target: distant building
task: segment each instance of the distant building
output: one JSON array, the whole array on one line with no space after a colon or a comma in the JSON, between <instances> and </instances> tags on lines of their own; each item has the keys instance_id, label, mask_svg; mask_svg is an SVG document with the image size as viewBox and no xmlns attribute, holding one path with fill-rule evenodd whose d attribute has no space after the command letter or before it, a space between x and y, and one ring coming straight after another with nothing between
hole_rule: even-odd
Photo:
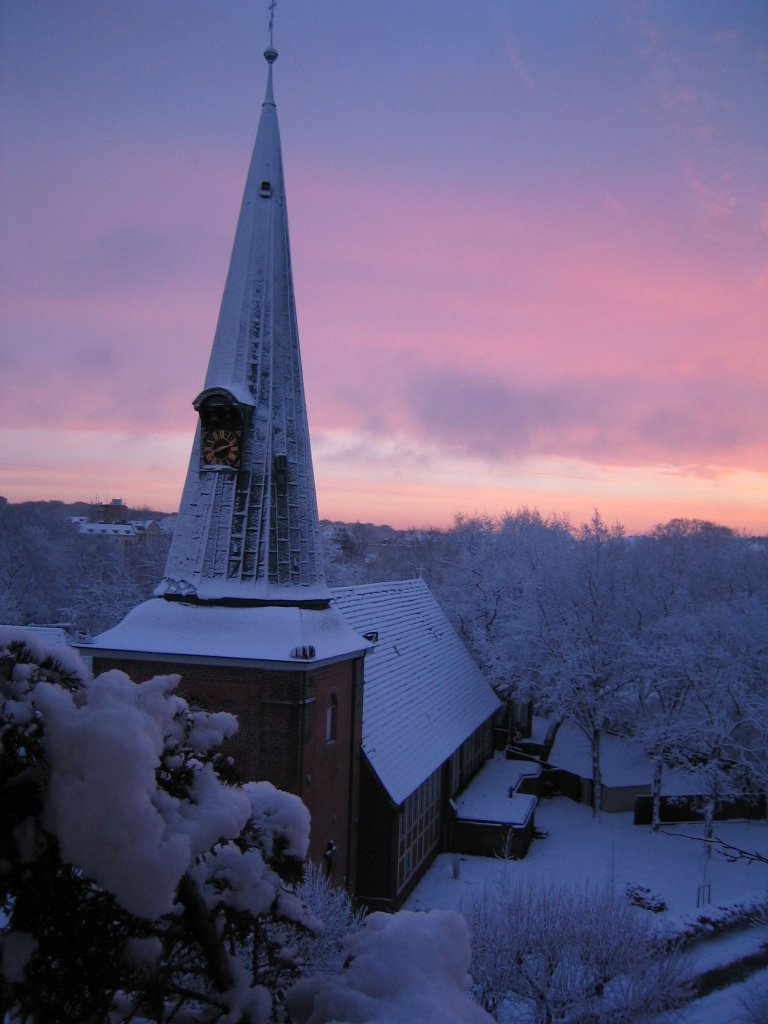
<instances>
[{"instance_id":1,"label":"distant building","mask_svg":"<svg viewBox=\"0 0 768 1024\"><path fill-rule=\"evenodd\" d=\"M122 498L117 498L105 503L94 503L88 516L69 516L69 522L83 535L107 538L123 546L156 542L160 539L161 529L156 519L147 519L137 520L128 518L129 511Z\"/></svg>"},{"instance_id":2,"label":"distant building","mask_svg":"<svg viewBox=\"0 0 768 1024\"><path fill-rule=\"evenodd\" d=\"M137 544L138 538L134 525L127 523L101 523L81 522L75 524L79 533L90 536L98 536L107 538L124 546Z\"/></svg>"},{"instance_id":3,"label":"distant building","mask_svg":"<svg viewBox=\"0 0 768 1024\"><path fill-rule=\"evenodd\" d=\"M118 524L119 523L126 523L128 510L122 498L115 498L110 501L105 503L97 503L92 506L92 511L91 518L93 522Z\"/></svg>"}]
</instances>

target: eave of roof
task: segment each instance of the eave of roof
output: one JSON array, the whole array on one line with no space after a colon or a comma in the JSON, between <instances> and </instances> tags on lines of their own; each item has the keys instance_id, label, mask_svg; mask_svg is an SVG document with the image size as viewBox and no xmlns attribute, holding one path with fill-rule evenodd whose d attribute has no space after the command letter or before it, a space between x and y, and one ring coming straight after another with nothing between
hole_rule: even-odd
<instances>
[{"instance_id":1,"label":"eave of roof","mask_svg":"<svg viewBox=\"0 0 768 1024\"><path fill-rule=\"evenodd\" d=\"M256 605L238 606L174 601L157 598L144 602L132 611L116 626L95 637L91 643L79 645L84 654L136 660L146 657L170 662L220 664L308 670L329 663L361 656L371 647L333 607L303 608L292 606Z\"/></svg>"}]
</instances>

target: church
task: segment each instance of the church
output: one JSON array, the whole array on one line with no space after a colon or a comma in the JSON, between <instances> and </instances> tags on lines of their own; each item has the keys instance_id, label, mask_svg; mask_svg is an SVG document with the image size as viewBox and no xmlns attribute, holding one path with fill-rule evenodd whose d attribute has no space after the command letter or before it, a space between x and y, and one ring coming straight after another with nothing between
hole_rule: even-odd
<instances>
[{"instance_id":1,"label":"church","mask_svg":"<svg viewBox=\"0 0 768 1024\"><path fill-rule=\"evenodd\" d=\"M92 658L95 672L118 667L137 680L172 672L181 675L180 693L212 710L229 711L239 719L239 732L229 747L243 779L266 780L301 797L311 813L310 857L368 906L396 910L444 844L450 801L493 752L493 720L500 704L422 580L333 589L325 583L295 305L280 138L273 89L274 47L266 49L267 83L206 378L193 404L198 420L176 527L164 575L154 596L80 650Z\"/></svg>"}]
</instances>

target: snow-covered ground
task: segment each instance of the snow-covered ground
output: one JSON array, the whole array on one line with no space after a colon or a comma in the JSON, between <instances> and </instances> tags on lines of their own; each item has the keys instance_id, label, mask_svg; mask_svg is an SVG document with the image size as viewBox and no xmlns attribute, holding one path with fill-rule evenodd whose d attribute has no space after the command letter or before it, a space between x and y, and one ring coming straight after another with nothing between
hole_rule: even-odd
<instances>
[{"instance_id":1,"label":"snow-covered ground","mask_svg":"<svg viewBox=\"0 0 768 1024\"><path fill-rule=\"evenodd\" d=\"M548 832L548 837L534 842L527 857L521 861L459 856L457 878L454 854L441 854L405 904L409 910L468 908L475 892L504 878L583 884L613 883L618 893L629 883L645 886L664 900L669 909L654 920L694 918L703 908L696 908L705 875L711 889L711 909L745 900L768 889L768 866L743 862L731 863L716 853L706 868L703 844L687 837L701 837L701 825L666 826L663 833L653 833L649 827L634 825L630 813L606 814L595 824L590 809L563 797L541 801L536 811L536 828ZM739 985L713 994L693 1004L674 1019L685 1024L710 1024L737 1021L741 1012L739 996L745 988ZM717 823L716 835L738 847L768 855L768 826L765 821ZM714 943L700 969L726 962L751 949L768 939L768 927L746 936Z\"/></svg>"},{"instance_id":2,"label":"snow-covered ground","mask_svg":"<svg viewBox=\"0 0 768 1024\"><path fill-rule=\"evenodd\" d=\"M596 883L613 881L618 891L628 882L646 886L665 900L672 915L696 914L699 885L703 882L705 862L703 844L684 837L701 837L701 825L668 825L662 833L653 833L649 827L633 825L631 813L605 814L594 824L590 809L563 797L540 801L536 811L536 828L548 832L547 839L535 840L526 859L519 861L460 856L459 879L453 879L453 854L441 854L409 899L407 909L460 909L478 888L507 874L517 878ZM709 873L712 905L725 905L768 887L768 865L728 862L717 854L712 857ZM716 834L730 843L768 855L768 825L764 822L717 823Z\"/></svg>"},{"instance_id":3,"label":"snow-covered ground","mask_svg":"<svg viewBox=\"0 0 768 1024\"><path fill-rule=\"evenodd\" d=\"M744 1009L743 1000L753 986L768 986L768 969L753 976L745 982L716 991L705 997L658 1019L657 1024L737 1024L741 1020Z\"/></svg>"}]
</instances>

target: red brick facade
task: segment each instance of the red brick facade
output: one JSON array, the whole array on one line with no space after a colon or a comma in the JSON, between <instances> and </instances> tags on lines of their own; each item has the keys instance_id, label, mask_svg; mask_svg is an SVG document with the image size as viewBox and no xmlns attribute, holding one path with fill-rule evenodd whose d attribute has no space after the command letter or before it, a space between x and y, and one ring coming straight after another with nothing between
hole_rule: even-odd
<instances>
[{"instance_id":1,"label":"red brick facade","mask_svg":"<svg viewBox=\"0 0 768 1024\"><path fill-rule=\"evenodd\" d=\"M181 677L179 693L213 711L228 711L239 719L239 731L228 745L243 780L267 780L282 789L299 795L311 811L310 859L329 866L334 882L356 888L357 815L363 690L363 663L361 658L310 669L276 670L210 664L152 661L145 657L138 660L94 658L94 673L117 667L138 682L159 674L178 673ZM335 850L332 856L325 856L331 842Z\"/></svg>"}]
</instances>

